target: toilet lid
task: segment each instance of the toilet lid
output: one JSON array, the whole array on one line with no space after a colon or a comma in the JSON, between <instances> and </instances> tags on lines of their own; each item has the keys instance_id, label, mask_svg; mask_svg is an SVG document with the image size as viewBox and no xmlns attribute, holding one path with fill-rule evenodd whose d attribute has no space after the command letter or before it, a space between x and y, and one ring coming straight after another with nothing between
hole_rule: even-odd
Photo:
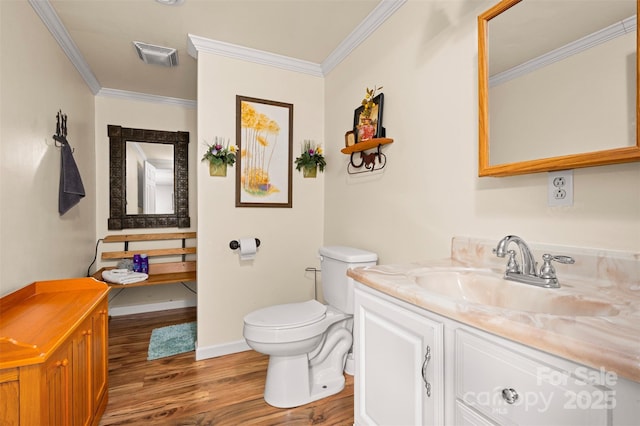
<instances>
[{"instance_id":1,"label":"toilet lid","mask_svg":"<svg viewBox=\"0 0 640 426\"><path fill-rule=\"evenodd\" d=\"M277 305L271 306L254 311L247 315L244 319L246 323L254 326L273 327L286 327L301 326L321 320L325 315L327 307L315 300L311 300L305 302Z\"/></svg>"}]
</instances>

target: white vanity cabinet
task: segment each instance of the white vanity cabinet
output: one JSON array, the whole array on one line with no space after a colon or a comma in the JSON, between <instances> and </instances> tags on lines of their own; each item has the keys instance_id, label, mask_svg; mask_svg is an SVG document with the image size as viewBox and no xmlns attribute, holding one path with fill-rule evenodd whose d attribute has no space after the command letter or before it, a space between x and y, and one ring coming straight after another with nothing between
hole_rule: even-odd
<instances>
[{"instance_id":1,"label":"white vanity cabinet","mask_svg":"<svg viewBox=\"0 0 640 426\"><path fill-rule=\"evenodd\" d=\"M356 289L355 294L354 353L356 358L354 403L355 407L354 417L356 425L442 425L444 416L443 369L443 324L432 320L412 310L361 289Z\"/></svg>"},{"instance_id":2,"label":"white vanity cabinet","mask_svg":"<svg viewBox=\"0 0 640 426\"><path fill-rule=\"evenodd\" d=\"M354 399L355 407L355 424L359 426L372 425L404 426L419 425L561 425L628 426L640 424L640 383L629 381L603 368L598 370L529 347L433 313L357 283L355 298L354 351L356 358ZM431 355L423 377L422 369L428 347ZM425 382L430 383L431 395L426 395Z\"/></svg>"},{"instance_id":3,"label":"white vanity cabinet","mask_svg":"<svg viewBox=\"0 0 640 426\"><path fill-rule=\"evenodd\" d=\"M559 365L538 352L519 347L509 347L506 341L500 341L485 333L471 332L458 328L455 332L455 371L456 425L512 424L523 425L566 425L585 426L610 425L615 401L615 390L605 385L590 383L601 378L599 371L594 377L591 369L574 365ZM469 418L470 411L477 416ZM610 379L611 385L616 384Z\"/></svg>"}]
</instances>

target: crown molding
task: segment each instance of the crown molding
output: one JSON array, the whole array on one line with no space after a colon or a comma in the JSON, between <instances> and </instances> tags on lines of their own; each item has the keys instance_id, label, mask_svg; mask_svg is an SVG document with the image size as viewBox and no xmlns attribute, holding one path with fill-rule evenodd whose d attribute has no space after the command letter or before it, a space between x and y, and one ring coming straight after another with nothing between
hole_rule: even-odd
<instances>
[{"instance_id":1,"label":"crown molding","mask_svg":"<svg viewBox=\"0 0 640 426\"><path fill-rule=\"evenodd\" d=\"M358 46L403 5L408 0L382 0L370 13L325 60L322 64L318 64L289 57L233 44L209 39L192 34L188 34L188 54L196 59L199 52L204 52L288 70L308 74L319 77L324 77L341 62Z\"/></svg>"},{"instance_id":2,"label":"crown molding","mask_svg":"<svg viewBox=\"0 0 640 426\"><path fill-rule=\"evenodd\" d=\"M323 76L320 65L315 63L255 49L224 42L214 40L190 34L188 34L188 54L197 59L198 52L208 53L231 58L260 64L311 75L319 77Z\"/></svg>"},{"instance_id":3,"label":"crown molding","mask_svg":"<svg viewBox=\"0 0 640 426\"><path fill-rule=\"evenodd\" d=\"M146 102L159 104L179 106L191 109L197 109L197 101L190 100L186 99L169 97L142 93L122 90L117 89L101 88L95 96L108 97L129 100Z\"/></svg>"},{"instance_id":4,"label":"crown molding","mask_svg":"<svg viewBox=\"0 0 640 426\"><path fill-rule=\"evenodd\" d=\"M565 45L500 73L494 75L489 78L489 87L493 87L564 59L631 32L635 31L637 26L637 16L634 15Z\"/></svg>"},{"instance_id":5,"label":"crown molding","mask_svg":"<svg viewBox=\"0 0 640 426\"><path fill-rule=\"evenodd\" d=\"M321 65L322 72L325 76L335 68L340 63L357 47L363 42L379 27L401 7L405 4L407 0L382 0L374 9L338 46L323 62Z\"/></svg>"},{"instance_id":6,"label":"crown molding","mask_svg":"<svg viewBox=\"0 0 640 426\"><path fill-rule=\"evenodd\" d=\"M64 26L48 0L28 0L33 9L43 22L59 45L80 74L93 94L96 95L101 88L99 83L92 71Z\"/></svg>"}]
</instances>

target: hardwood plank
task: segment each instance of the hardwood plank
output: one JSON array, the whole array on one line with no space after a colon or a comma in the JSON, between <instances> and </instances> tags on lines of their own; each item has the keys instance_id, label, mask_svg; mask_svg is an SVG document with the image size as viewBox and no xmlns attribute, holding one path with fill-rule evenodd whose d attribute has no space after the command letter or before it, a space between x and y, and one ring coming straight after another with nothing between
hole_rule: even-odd
<instances>
[{"instance_id":1,"label":"hardwood plank","mask_svg":"<svg viewBox=\"0 0 640 426\"><path fill-rule=\"evenodd\" d=\"M160 240L183 239L192 239L196 238L196 232L180 232L176 233L162 233L140 234L126 234L108 235L102 240L106 243L116 242L135 241L153 241Z\"/></svg>"},{"instance_id":2,"label":"hardwood plank","mask_svg":"<svg viewBox=\"0 0 640 426\"><path fill-rule=\"evenodd\" d=\"M290 409L280 409L269 406L263 399L263 393L268 357L253 351L249 351L195 362L193 352L152 361L146 361L149 337L154 328L197 320L195 308L185 308L159 313L150 313L111 318L110 323L109 350L109 403L100 423L104 426L134 424L157 425L260 425L353 425L353 377L348 375L345 389L338 394L303 406Z\"/></svg>"},{"instance_id":3,"label":"hardwood plank","mask_svg":"<svg viewBox=\"0 0 640 426\"><path fill-rule=\"evenodd\" d=\"M102 253L102 260L118 259L133 258L135 254L144 253L151 257L166 256L187 255L196 253L196 247L186 247L184 248L174 248L152 249L138 249L126 251L106 251Z\"/></svg>"},{"instance_id":4,"label":"hardwood plank","mask_svg":"<svg viewBox=\"0 0 640 426\"><path fill-rule=\"evenodd\" d=\"M126 288L155 285L181 283L179 282L189 282L196 281L197 277L197 274L195 270L182 272L163 272L155 274L150 273L147 280L135 283L127 284L106 283L113 288ZM111 267L105 267L95 272L92 276L99 281L103 281L102 274L103 270L110 269L114 269ZM195 262L192 262L193 267L186 265L185 269L195 269ZM191 262L182 262L182 264L188 264ZM179 263L173 263L173 265L177 265ZM153 271L158 270L154 268ZM150 265L151 268L154 265Z\"/></svg>"}]
</instances>

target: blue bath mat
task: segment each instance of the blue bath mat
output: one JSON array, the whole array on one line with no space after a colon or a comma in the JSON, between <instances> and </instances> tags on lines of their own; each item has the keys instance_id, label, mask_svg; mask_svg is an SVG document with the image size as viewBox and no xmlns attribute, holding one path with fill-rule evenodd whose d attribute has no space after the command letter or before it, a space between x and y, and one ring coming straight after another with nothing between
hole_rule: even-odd
<instances>
[{"instance_id":1,"label":"blue bath mat","mask_svg":"<svg viewBox=\"0 0 640 426\"><path fill-rule=\"evenodd\" d=\"M152 330L148 351L148 360L153 360L191 351L195 350L196 331L197 329L196 322L187 323L158 328Z\"/></svg>"}]
</instances>

